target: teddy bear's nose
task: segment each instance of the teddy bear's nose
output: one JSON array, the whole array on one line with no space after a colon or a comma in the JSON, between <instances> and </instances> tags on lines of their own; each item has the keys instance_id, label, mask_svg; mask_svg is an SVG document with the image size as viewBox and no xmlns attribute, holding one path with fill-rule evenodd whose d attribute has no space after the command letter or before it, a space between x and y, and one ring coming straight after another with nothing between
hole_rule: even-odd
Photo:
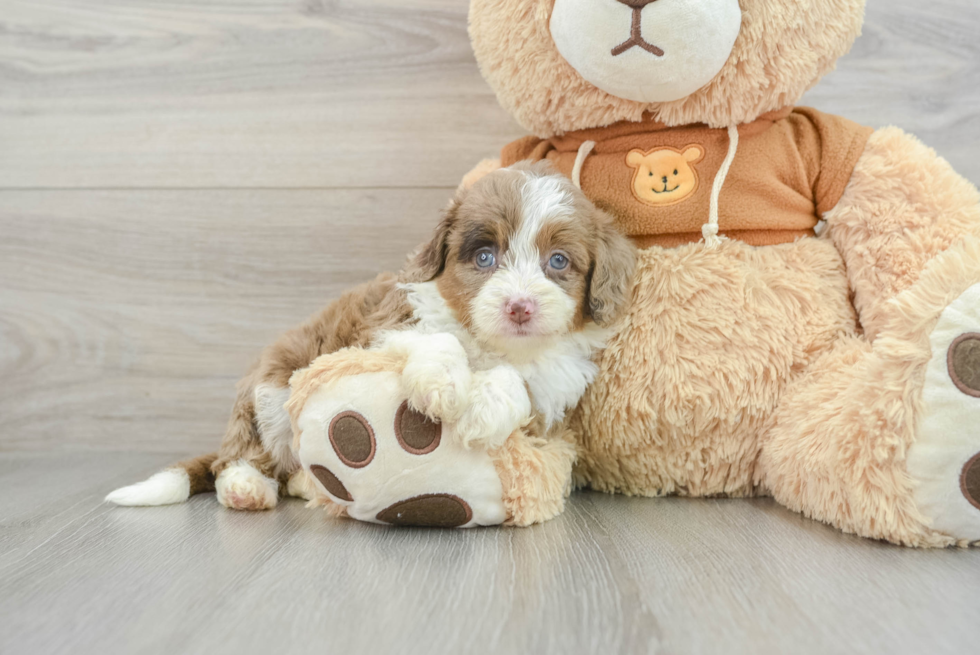
<instances>
[{"instance_id":1,"label":"teddy bear's nose","mask_svg":"<svg viewBox=\"0 0 980 655\"><path fill-rule=\"evenodd\" d=\"M647 5L657 1L658 0L618 0L619 2L628 6L635 9L642 9Z\"/></svg>"},{"instance_id":2,"label":"teddy bear's nose","mask_svg":"<svg viewBox=\"0 0 980 655\"><path fill-rule=\"evenodd\" d=\"M666 184L668 182L668 178L667 176L663 176L662 179L662 181Z\"/></svg>"}]
</instances>

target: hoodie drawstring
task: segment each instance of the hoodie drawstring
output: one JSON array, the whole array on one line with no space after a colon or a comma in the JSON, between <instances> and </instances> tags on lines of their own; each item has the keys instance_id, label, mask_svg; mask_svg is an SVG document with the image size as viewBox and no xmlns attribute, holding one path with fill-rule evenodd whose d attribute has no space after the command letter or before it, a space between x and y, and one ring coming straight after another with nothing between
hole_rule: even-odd
<instances>
[{"instance_id":1,"label":"hoodie drawstring","mask_svg":"<svg viewBox=\"0 0 980 655\"><path fill-rule=\"evenodd\" d=\"M739 143L739 134L737 126L733 125L728 127L729 141L729 149L726 157L714 180L711 196L708 222L702 226L702 234L706 247L711 248L717 247L724 237L719 236L719 205L720 195L736 155Z\"/></svg>"},{"instance_id":2,"label":"hoodie drawstring","mask_svg":"<svg viewBox=\"0 0 980 655\"><path fill-rule=\"evenodd\" d=\"M572 180L576 187L578 187L581 191L581 171L585 160L595 147L596 142L592 141L585 141L580 145L572 171Z\"/></svg>"}]
</instances>

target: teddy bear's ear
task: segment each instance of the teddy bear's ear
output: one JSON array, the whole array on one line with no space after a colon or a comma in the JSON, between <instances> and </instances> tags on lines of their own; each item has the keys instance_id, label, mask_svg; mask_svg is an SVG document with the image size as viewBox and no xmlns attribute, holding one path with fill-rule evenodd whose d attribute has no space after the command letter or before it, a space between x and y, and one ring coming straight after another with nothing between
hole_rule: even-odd
<instances>
[{"instance_id":1,"label":"teddy bear's ear","mask_svg":"<svg viewBox=\"0 0 980 655\"><path fill-rule=\"evenodd\" d=\"M617 320L625 312L632 290L636 256L634 245L615 227L611 216L597 209L597 218L596 222L598 231L590 274L587 308L588 315L600 326L606 326Z\"/></svg>"},{"instance_id":2,"label":"teddy bear's ear","mask_svg":"<svg viewBox=\"0 0 980 655\"><path fill-rule=\"evenodd\" d=\"M702 159L704 155L704 151L702 147L698 145L694 145L687 148L682 155L687 162L694 163Z\"/></svg>"},{"instance_id":3,"label":"teddy bear's ear","mask_svg":"<svg viewBox=\"0 0 980 655\"><path fill-rule=\"evenodd\" d=\"M448 254L448 242L449 236L458 219L458 213L461 202L468 190L460 189L444 211L441 221L437 226L431 240L416 250L414 254L410 255L408 263L402 275L403 279L408 282L427 282L432 280L443 272Z\"/></svg>"}]
</instances>

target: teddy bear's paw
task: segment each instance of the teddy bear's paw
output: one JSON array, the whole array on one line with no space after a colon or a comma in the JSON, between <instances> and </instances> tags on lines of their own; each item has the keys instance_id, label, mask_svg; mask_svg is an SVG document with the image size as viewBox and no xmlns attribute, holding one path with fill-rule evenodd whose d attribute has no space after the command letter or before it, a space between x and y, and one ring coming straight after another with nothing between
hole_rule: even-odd
<instances>
[{"instance_id":1,"label":"teddy bear's paw","mask_svg":"<svg viewBox=\"0 0 980 655\"><path fill-rule=\"evenodd\" d=\"M923 413L915 443L908 451L907 470L916 482L915 499L920 510L931 522L931 527L962 541L980 541L980 283L971 287L945 309L931 335L932 358L928 364L923 392Z\"/></svg>"},{"instance_id":2,"label":"teddy bear's paw","mask_svg":"<svg viewBox=\"0 0 980 655\"><path fill-rule=\"evenodd\" d=\"M523 379L514 367L504 365L474 374L473 390L465 410L454 426L457 439L466 448L478 447L488 449L500 448L512 433L530 420L531 404Z\"/></svg>"},{"instance_id":3,"label":"teddy bear's paw","mask_svg":"<svg viewBox=\"0 0 980 655\"><path fill-rule=\"evenodd\" d=\"M319 390L308 399L297 419L300 461L315 481L318 493L345 507L349 516L359 520L383 524L443 527L468 527L500 524L506 519L501 482L493 462L485 450L463 448L448 422L437 422L413 408L398 372L377 372L350 376L326 389Z\"/></svg>"},{"instance_id":4,"label":"teddy bear's paw","mask_svg":"<svg viewBox=\"0 0 980 655\"><path fill-rule=\"evenodd\" d=\"M306 469L300 468L290 475L288 479L286 491L289 496L303 499L309 501L314 500L316 496L316 486Z\"/></svg>"}]
</instances>

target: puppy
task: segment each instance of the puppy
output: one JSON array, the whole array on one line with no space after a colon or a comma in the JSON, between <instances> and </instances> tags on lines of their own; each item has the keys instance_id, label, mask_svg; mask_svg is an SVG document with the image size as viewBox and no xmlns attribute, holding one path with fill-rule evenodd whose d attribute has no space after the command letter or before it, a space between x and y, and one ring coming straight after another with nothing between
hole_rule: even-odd
<instances>
[{"instance_id":1,"label":"puppy","mask_svg":"<svg viewBox=\"0 0 980 655\"><path fill-rule=\"evenodd\" d=\"M310 498L311 488L291 447L293 435L284 405L289 396L289 378L320 355L348 347L368 347L379 344L407 349L411 354L406 370L413 406L432 416L457 421L457 432L465 442L499 445L510 434L509 422L529 420L542 438L562 425L567 410L574 407L597 371L593 359L627 304L635 258L633 246L614 226L611 218L591 204L567 178L553 173L547 163L517 165L489 174L468 189L457 191L429 243L420 248L398 275L385 274L346 293L328 307L272 344L240 384L220 452L176 464L144 481L110 493L105 500L121 505L160 505L185 501L191 495L213 489L224 506L248 511L274 508L284 487L287 494Z\"/></svg>"}]
</instances>

